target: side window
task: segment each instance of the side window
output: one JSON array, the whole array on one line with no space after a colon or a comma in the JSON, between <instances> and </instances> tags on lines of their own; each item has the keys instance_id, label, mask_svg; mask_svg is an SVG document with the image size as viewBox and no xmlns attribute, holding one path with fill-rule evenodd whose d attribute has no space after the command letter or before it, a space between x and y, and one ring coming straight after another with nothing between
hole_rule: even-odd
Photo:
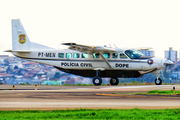
<instances>
[{"instance_id":1,"label":"side window","mask_svg":"<svg viewBox=\"0 0 180 120\"><path fill-rule=\"evenodd\" d=\"M93 58L99 58L99 53L93 53Z\"/></svg>"},{"instance_id":2,"label":"side window","mask_svg":"<svg viewBox=\"0 0 180 120\"><path fill-rule=\"evenodd\" d=\"M60 58L64 58L64 53L58 53L58 57Z\"/></svg>"},{"instance_id":3,"label":"side window","mask_svg":"<svg viewBox=\"0 0 180 120\"><path fill-rule=\"evenodd\" d=\"M88 54L86 53L82 53L81 56L83 58L88 58Z\"/></svg>"},{"instance_id":4,"label":"side window","mask_svg":"<svg viewBox=\"0 0 180 120\"><path fill-rule=\"evenodd\" d=\"M72 53L66 53L66 58L72 58Z\"/></svg>"},{"instance_id":5,"label":"side window","mask_svg":"<svg viewBox=\"0 0 180 120\"><path fill-rule=\"evenodd\" d=\"M118 54L117 53L113 53L112 56L112 58L118 58Z\"/></svg>"},{"instance_id":6,"label":"side window","mask_svg":"<svg viewBox=\"0 0 180 120\"><path fill-rule=\"evenodd\" d=\"M78 53L73 53L73 58L80 58L80 54Z\"/></svg>"},{"instance_id":7,"label":"side window","mask_svg":"<svg viewBox=\"0 0 180 120\"><path fill-rule=\"evenodd\" d=\"M123 59L127 59L127 57L124 53L120 53L120 58Z\"/></svg>"},{"instance_id":8,"label":"side window","mask_svg":"<svg viewBox=\"0 0 180 120\"><path fill-rule=\"evenodd\" d=\"M110 58L110 53L105 53L102 55L106 58Z\"/></svg>"}]
</instances>

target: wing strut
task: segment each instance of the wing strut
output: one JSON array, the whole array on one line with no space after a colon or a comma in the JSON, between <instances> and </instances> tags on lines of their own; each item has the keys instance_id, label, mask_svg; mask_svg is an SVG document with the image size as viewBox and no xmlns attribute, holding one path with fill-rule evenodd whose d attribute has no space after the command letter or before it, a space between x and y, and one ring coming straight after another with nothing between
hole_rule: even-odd
<instances>
[{"instance_id":1,"label":"wing strut","mask_svg":"<svg viewBox=\"0 0 180 120\"><path fill-rule=\"evenodd\" d=\"M112 67L104 56L102 52L100 50L99 52L100 54L103 59L109 67L110 68L112 69Z\"/></svg>"}]
</instances>

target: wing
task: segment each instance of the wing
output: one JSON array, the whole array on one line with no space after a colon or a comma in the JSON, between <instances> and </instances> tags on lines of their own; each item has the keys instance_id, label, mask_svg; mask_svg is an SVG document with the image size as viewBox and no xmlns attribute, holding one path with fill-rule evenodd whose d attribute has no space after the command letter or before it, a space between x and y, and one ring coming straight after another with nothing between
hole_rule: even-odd
<instances>
[{"instance_id":1,"label":"wing","mask_svg":"<svg viewBox=\"0 0 180 120\"><path fill-rule=\"evenodd\" d=\"M145 50L154 49L151 47L143 47L139 48L131 48L133 49L141 51L141 50Z\"/></svg>"},{"instance_id":2,"label":"wing","mask_svg":"<svg viewBox=\"0 0 180 120\"><path fill-rule=\"evenodd\" d=\"M96 46L84 45L73 43L62 43L62 45L66 45L70 47L68 49L74 50L82 52L97 52L102 51L103 52L107 51L111 52L115 52L117 50L115 48L111 48L99 46Z\"/></svg>"},{"instance_id":3,"label":"wing","mask_svg":"<svg viewBox=\"0 0 180 120\"><path fill-rule=\"evenodd\" d=\"M62 45L66 45L70 46L69 49L74 50L76 50L82 52L88 52L92 53L95 52L99 53L102 58L106 63L109 67L110 68L112 69L112 67L109 63L107 59L103 56L103 52L108 52L106 51L110 52L114 52L117 50L113 48L111 48L98 46L94 46L84 45L73 43L62 43Z\"/></svg>"}]
</instances>

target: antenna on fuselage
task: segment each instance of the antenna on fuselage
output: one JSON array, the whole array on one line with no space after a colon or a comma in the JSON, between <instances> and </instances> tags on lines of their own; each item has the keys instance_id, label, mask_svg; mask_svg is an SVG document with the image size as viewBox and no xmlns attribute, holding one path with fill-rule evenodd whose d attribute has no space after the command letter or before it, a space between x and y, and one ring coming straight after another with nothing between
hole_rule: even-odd
<instances>
[{"instance_id":1,"label":"antenna on fuselage","mask_svg":"<svg viewBox=\"0 0 180 120\"><path fill-rule=\"evenodd\" d=\"M112 48L111 44L109 43L110 48Z\"/></svg>"},{"instance_id":2,"label":"antenna on fuselage","mask_svg":"<svg viewBox=\"0 0 180 120\"><path fill-rule=\"evenodd\" d=\"M117 47L114 43L114 47L117 48Z\"/></svg>"}]
</instances>

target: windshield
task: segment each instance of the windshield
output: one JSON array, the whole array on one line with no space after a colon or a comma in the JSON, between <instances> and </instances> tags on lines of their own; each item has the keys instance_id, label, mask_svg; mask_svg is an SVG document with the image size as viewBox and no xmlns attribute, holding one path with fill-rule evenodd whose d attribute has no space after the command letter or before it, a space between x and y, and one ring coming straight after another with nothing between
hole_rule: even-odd
<instances>
[{"instance_id":1,"label":"windshield","mask_svg":"<svg viewBox=\"0 0 180 120\"><path fill-rule=\"evenodd\" d=\"M125 53L128 57L132 59L136 59L142 56L144 56L144 54L139 51L135 50L126 50Z\"/></svg>"}]
</instances>

